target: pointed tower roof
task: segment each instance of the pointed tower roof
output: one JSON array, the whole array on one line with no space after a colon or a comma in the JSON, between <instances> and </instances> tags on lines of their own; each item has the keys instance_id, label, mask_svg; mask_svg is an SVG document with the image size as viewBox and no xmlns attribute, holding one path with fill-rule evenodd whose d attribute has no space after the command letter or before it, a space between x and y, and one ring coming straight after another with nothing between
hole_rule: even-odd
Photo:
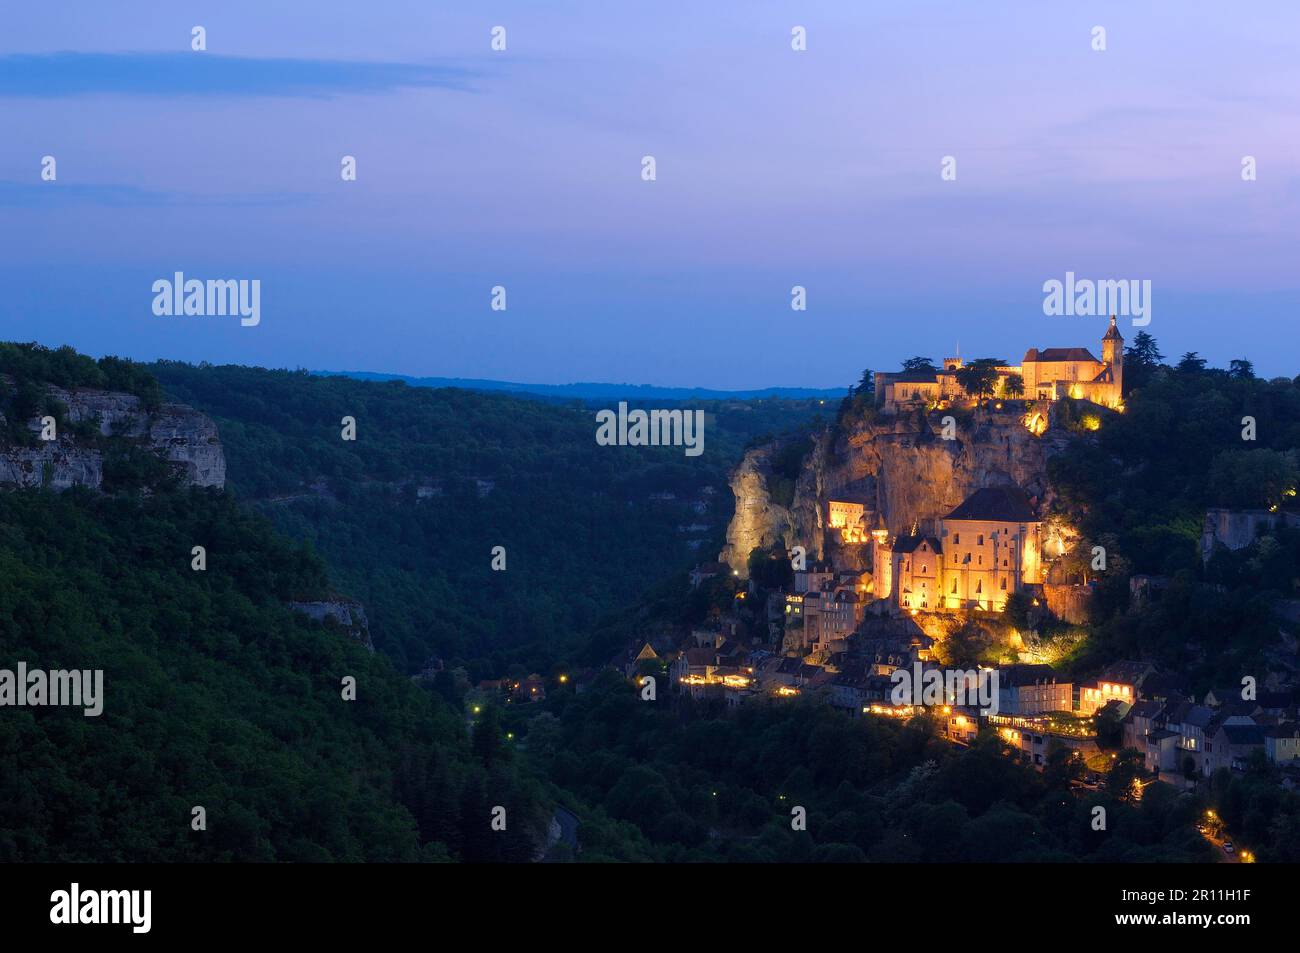
<instances>
[{"instance_id":1,"label":"pointed tower roof","mask_svg":"<svg viewBox=\"0 0 1300 953\"><path fill-rule=\"evenodd\" d=\"M1111 315L1109 327L1102 340L1117 340L1122 341L1123 339L1117 328L1115 315Z\"/></svg>"}]
</instances>

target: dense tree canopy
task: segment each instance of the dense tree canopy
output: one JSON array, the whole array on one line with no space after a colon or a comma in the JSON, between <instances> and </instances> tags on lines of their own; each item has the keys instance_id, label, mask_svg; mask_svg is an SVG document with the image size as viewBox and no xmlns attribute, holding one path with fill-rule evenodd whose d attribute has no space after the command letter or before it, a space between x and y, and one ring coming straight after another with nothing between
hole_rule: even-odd
<instances>
[{"instance_id":1,"label":"dense tree canopy","mask_svg":"<svg viewBox=\"0 0 1300 953\"><path fill-rule=\"evenodd\" d=\"M86 717L80 708L8 708L0 724L0 861L84 861L528 859L538 846L542 810L536 787L520 780L511 759L486 760L472 753L458 715L338 630L290 611L287 600L324 595L327 575L319 560L219 493L194 490L142 498L101 496L79 489L60 495L34 490L0 495L0 667L102 669L105 689L102 716ZM482 838L492 803L517 806L520 829L510 837ZM207 547L207 570L191 569L193 545ZM357 701L342 700L341 678L357 679ZM206 809L207 831L191 830L193 806Z\"/></svg>"}]
</instances>

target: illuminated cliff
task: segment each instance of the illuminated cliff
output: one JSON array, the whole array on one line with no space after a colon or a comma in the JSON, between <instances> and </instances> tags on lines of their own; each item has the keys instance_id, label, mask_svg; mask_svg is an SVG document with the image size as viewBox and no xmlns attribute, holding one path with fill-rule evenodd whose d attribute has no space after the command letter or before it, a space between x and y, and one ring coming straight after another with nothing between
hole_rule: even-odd
<instances>
[{"instance_id":1,"label":"illuminated cliff","mask_svg":"<svg viewBox=\"0 0 1300 953\"><path fill-rule=\"evenodd\" d=\"M804 460L791 502L774 500L769 490L770 462L778 444L751 449L731 476L736 508L720 558L744 575L750 549L774 545L805 546L810 559L834 555L838 563L869 567L865 546L841 544L835 534L825 534L829 501L847 498L864 500L868 528L882 523L891 535L908 533L958 506L976 489L1010 483L1023 488L1042 505L1051 502L1045 464L1049 456L1061 449L1069 437L1059 428L1048 427L1041 435L1030 432L1023 421L1022 412L984 412L957 420L954 440L942 439L944 412L929 413L922 427L920 414L883 416L867 421L847 422L842 430L833 428L821 434Z\"/></svg>"}]
</instances>

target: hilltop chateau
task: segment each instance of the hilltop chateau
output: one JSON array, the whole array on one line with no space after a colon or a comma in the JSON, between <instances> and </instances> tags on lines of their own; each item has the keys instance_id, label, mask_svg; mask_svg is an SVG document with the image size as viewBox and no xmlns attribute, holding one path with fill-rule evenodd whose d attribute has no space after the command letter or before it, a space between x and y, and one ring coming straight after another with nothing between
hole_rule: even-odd
<instances>
[{"instance_id":1,"label":"hilltop chateau","mask_svg":"<svg viewBox=\"0 0 1300 953\"><path fill-rule=\"evenodd\" d=\"M1042 521L1032 494L1009 483L978 488L945 516L923 520L908 533L892 536L878 514L868 498L845 496L827 501L827 529L837 532L841 544L871 544L871 597L894 614L975 609L1001 612L1011 594L1028 590L1037 594L1044 581ZM1034 435L1043 433L1048 408L1040 405L1070 397L1122 410L1123 340L1113 316L1101 342L1101 361L1085 347L1028 349L1021 365L998 365L990 393L996 399L1019 399L1037 404L1024 421ZM910 409L955 406L972 399L960 382L963 360L946 357L940 370L875 374L876 403L887 413Z\"/></svg>"},{"instance_id":2,"label":"hilltop chateau","mask_svg":"<svg viewBox=\"0 0 1300 953\"><path fill-rule=\"evenodd\" d=\"M996 368L997 379L992 392L994 397L1012 396L1005 390L1008 379L1016 376L1024 384L1020 395L1029 400L1054 401L1067 397L1087 400L1108 408L1120 407L1123 381L1123 341L1113 316L1101 343L1102 357L1099 361L1086 347L1028 349L1021 365L1001 365ZM916 372L875 373L875 392L877 404L887 411L898 411L911 405L936 406L968 398L956 374L965 364L960 357L944 358L942 369Z\"/></svg>"}]
</instances>

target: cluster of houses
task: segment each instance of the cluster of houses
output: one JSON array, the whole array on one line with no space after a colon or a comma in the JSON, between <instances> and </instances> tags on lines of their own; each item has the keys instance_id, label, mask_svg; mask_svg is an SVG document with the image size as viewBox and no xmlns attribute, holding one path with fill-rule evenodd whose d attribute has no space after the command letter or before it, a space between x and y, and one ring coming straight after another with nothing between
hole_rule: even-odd
<instances>
[{"instance_id":1,"label":"cluster of houses","mask_svg":"<svg viewBox=\"0 0 1300 953\"><path fill-rule=\"evenodd\" d=\"M486 697L498 697L509 703L528 703L545 701L546 695L545 680L540 674L534 673L523 678L513 679L509 678L479 681L476 687L478 692Z\"/></svg>"},{"instance_id":2,"label":"cluster of houses","mask_svg":"<svg viewBox=\"0 0 1300 953\"><path fill-rule=\"evenodd\" d=\"M1198 701L1175 677L1152 672L1149 666L1139 666L1127 676L1125 688L1132 690L1134 701L1123 710L1123 745L1143 752L1147 770L1170 782L1203 778L1222 768L1242 772L1257 755L1280 768L1285 787L1300 788L1300 697L1294 692L1255 692L1241 687L1210 690Z\"/></svg>"},{"instance_id":3,"label":"cluster of houses","mask_svg":"<svg viewBox=\"0 0 1300 953\"><path fill-rule=\"evenodd\" d=\"M995 667L997 700L984 711L968 703L918 707L894 702L896 670L943 670L933 657L933 641L914 626L885 624L883 635L833 639L834 649L817 657L780 654L767 648L751 648L743 625L733 616L718 630L694 629L684 649L662 640L658 649L648 641L614 661L627 677L666 672L671 688L698 701L714 701L733 708L758 698L812 698L856 717L867 715L910 717L921 712L935 719L943 736L956 744L970 743L982 727L992 729L1029 764L1042 768L1054 746L1067 748L1085 757L1097 752L1097 724L1100 717L1120 726L1123 747L1141 751L1147 771L1177 785L1191 784L1221 768L1244 771L1256 752L1283 769L1284 784L1300 788L1300 698L1294 693L1261 693L1258 698L1242 698L1243 691L1217 690L1195 699L1179 676L1156 671L1149 663L1126 661L1113 664L1094 678L1075 682L1045 664L1011 664ZM809 576L826 574L825 566L808 569Z\"/></svg>"},{"instance_id":4,"label":"cluster of houses","mask_svg":"<svg viewBox=\"0 0 1300 953\"><path fill-rule=\"evenodd\" d=\"M924 713L936 719L939 731L954 743L970 743L982 724L993 724L1008 742L1021 751L1026 762L1042 767L1051 744L1058 743L1086 755L1097 750L1090 714L1102 705L1098 703L1083 711L1078 706L1081 687L1059 678L1050 666L1017 664L997 668L997 700L984 714L976 707L955 703L921 707L896 703L894 671L943 671L932 656L933 640L915 628L899 624L894 632L870 638L857 637L851 649L847 646L813 662L810 656L781 655L764 648L750 648L733 626L732 633L695 629L685 649L658 650L647 641L637 650L630 650L616 663L629 679L666 670L672 688L693 699L736 707L758 698L810 698L840 709L852 717L871 715L906 717ZM1124 697L1124 687L1105 682L1117 697Z\"/></svg>"}]
</instances>

